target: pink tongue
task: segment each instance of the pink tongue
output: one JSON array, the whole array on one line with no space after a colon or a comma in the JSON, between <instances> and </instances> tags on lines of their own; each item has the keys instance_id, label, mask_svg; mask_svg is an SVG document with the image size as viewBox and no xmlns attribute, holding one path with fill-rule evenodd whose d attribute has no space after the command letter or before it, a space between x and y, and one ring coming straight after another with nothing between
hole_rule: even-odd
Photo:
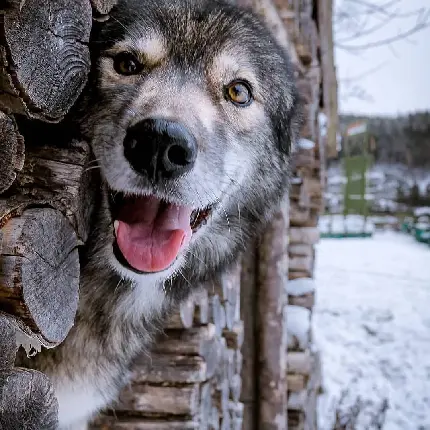
<instances>
[{"instance_id":1,"label":"pink tongue","mask_svg":"<svg viewBox=\"0 0 430 430\"><path fill-rule=\"evenodd\" d=\"M116 233L117 244L127 262L135 269L142 272L157 272L166 269L173 263L182 247L187 245L191 239L192 231L190 225L190 219L192 208L185 206L178 206L171 204L161 204L160 200L153 197L143 197L130 200L126 200L120 211L118 219L119 223Z\"/></svg>"}]
</instances>

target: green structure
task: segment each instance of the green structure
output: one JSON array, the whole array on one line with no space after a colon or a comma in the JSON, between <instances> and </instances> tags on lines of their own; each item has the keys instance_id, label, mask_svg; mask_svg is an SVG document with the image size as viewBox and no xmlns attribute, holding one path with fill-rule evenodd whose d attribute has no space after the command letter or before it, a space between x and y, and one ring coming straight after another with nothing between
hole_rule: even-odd
<instances>
[{"instance_id":1,"label":"green structure","mask_svg":"<svg viewBox=\"0 0 430 430\"><path fill-rule=\"evenodd\" d=\"M331 227L326 231L321 233L321 237L339 238L352 237L368 237L372 236L373 230L368 228L369 203L366 197L367 185L367 173L372 165L373 161L374 140L368 132L368 128L366 122L360 122L350 125L347 129L343 141L343 168L346 181L344 188L343 228L339 229L335 229L333 224L336 220L332 217ZM361 218L362 222L357 225L357 216ZM356 220L352 226L353 217Z\"/></svg>"},{"instance_id":2,"label":"green structure","mask_svg":"<svg viewBox=\"0 0 430 430\"><path fill-rule=\"evenodd\" d=\"M349 126L346 132L344 140L344 153L343 164L346 181L344 192L344 216L352 214L363 216L366 220L369 213L369 205L366 198L367 180L367 174L373 162L373 158L371 154L371 141L366 122L361 122Z\"/></svg>"},{"instance_id":3,"label":"green structure","mask_svg":"<svg viewBox=\"0 0 430 430\"><path fill-rule=\"evenodd\" d=\"M367 218L369 214L369 203L366 197L367 185L367 173L373 164L372 147L373 140L368 131L368 127L366 122L361 122L350 125L347 129L344 140L344 152L343 165L346 182L344 189L344 209L343 213L346 220L349 215L360 215L363 219L363 226L362 231L346 232L346 237L369 237L373 234L366 230Z\"/></svg>"}]
</instances>

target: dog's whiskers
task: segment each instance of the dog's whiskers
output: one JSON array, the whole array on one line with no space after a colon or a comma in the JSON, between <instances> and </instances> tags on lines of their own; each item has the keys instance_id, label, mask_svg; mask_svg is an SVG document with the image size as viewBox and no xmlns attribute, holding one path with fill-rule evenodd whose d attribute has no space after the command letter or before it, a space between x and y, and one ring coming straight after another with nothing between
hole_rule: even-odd
<instances>
[{"instance_id":1,"label":"dog's whiskers","mask_svg":"<svg viewBox=\"0 0 430 430\"><path fill-rule=\"evenodd\" d=\"M88 172L88 171L96 169L100 169L100 166L96 165L98 166L95 166L89 167L84 170L84 172Z\"/></svg>"}]
</instances>

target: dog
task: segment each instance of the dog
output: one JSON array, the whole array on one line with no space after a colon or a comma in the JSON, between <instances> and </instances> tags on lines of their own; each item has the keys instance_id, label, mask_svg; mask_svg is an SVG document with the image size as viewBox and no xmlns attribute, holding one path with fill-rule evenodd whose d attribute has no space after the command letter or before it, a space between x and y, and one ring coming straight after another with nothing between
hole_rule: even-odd
<instances>
[{"instance_id":1,"label":"dog","mask_svg":"<svg viewBox=\"0 0 430 430\"><path fill-rule=\"evenodd\" d=\"M92 69L87 86L78 102L78 119L82 132L89 140L99 170L102 185L92 230L81 256L80 302L75 324L64 342L57 348L43 351L25 364L45 372L53 382L59 405L60 430L82 430L97 413L117 398L119 392L130 380L133 362L144 351L148 352L157 332L174 309L204 282L229 267L252 238L261 231L277 209L289 184L289 162L300 124L299 100L289 59L262 22L252 12L218 0L120 0L107 22L94 24L90 46Z\"/></svg>"}]
</instances>

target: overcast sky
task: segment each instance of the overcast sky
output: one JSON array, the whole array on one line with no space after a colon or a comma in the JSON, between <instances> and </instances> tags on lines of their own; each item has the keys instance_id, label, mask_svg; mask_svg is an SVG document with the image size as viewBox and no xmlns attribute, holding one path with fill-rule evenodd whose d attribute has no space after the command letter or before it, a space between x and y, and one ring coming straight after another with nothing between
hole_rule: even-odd
<instances>
[{"instance_id":1,"label":"overcast sky","mask_svg":"<svg viewBox=\"0 0 430 430\"><path fill-rule=\"evenodd\" d=\"M392 115L420 110L430 110L430 27L403 40L395 42L390 45L351 53L337 47L335 52L340 90L339 99L341 112ZM394 36L400 32L410 29L416 22L415 18L400 18L395 20L391 20L389 24L367 37L361 37L357 40L348 42L349 45L359 44L361 45ZM430 9L430 0L400 0L396 6L403 14L424 7ZM362 87L373 100L364 100L348 95L351 91L357 92L354 86ZM335 36L338 41L346 38L351 30L349 25L348 30L344 29ZM377 14L368 18L369 28L378 24ZM377 5L387 3L389 0L367 0ZM341 3L348 0L336 0Z\"/></svg>"}]
</instances>

